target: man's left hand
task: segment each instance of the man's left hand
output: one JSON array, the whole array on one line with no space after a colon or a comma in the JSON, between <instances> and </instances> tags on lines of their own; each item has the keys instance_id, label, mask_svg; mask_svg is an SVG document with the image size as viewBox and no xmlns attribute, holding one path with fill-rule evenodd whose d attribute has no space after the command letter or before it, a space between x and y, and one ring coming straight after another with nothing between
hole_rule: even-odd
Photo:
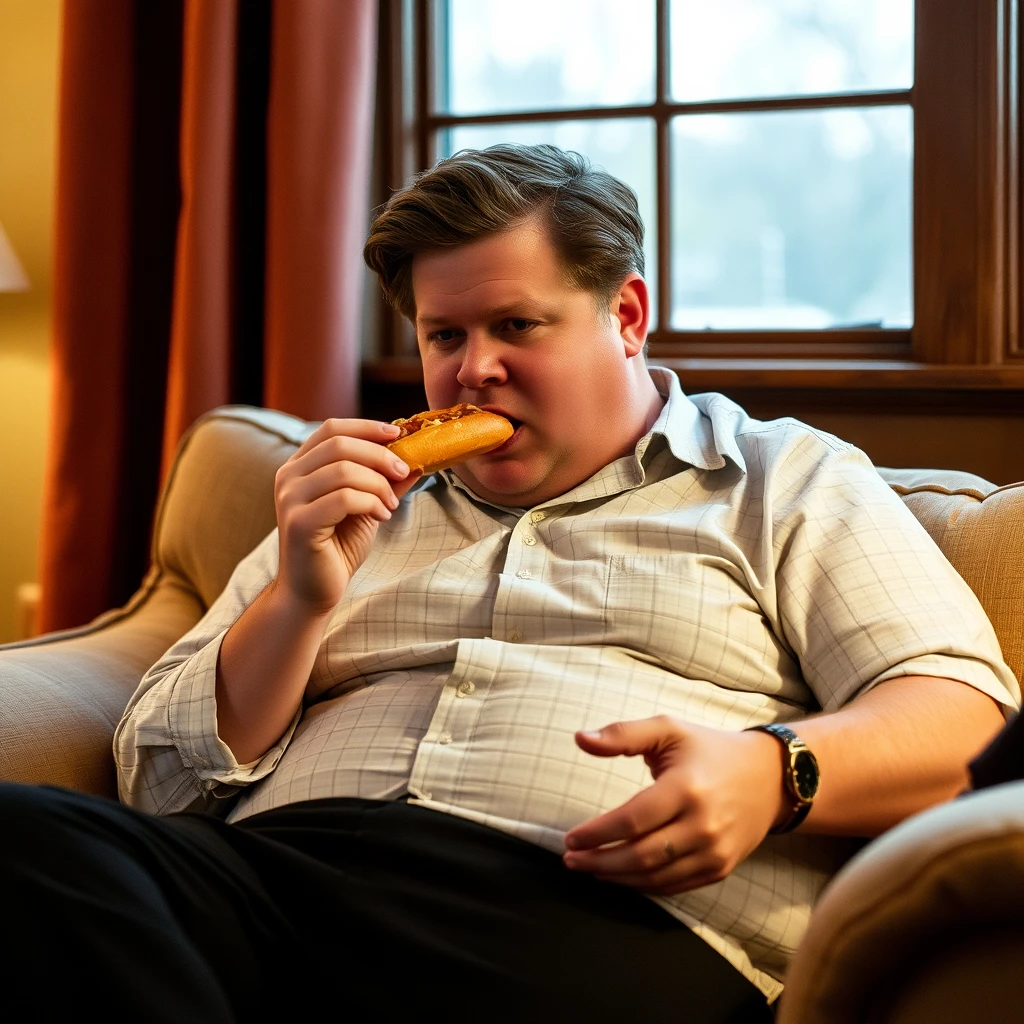
<instances>
[{"instance_id":1,"label":"man's left hand","mask_svg":"<svg viewBox=\"0 0 1024 1024\"><path fill-rule=\"evenodd\" d=\"M666 716L615 723L595 732L577 732L575 741L582 750L599 757L643 755L655 782L621 806L572 829L566 834L564 861L571 869L591 872L597 878L630 886L653 895L672 895L722 880L759 845L771 828L789 814L783 787L781 752L777 740L762 732L730 732L700 726Z\"/></svg>"}]
</instances>

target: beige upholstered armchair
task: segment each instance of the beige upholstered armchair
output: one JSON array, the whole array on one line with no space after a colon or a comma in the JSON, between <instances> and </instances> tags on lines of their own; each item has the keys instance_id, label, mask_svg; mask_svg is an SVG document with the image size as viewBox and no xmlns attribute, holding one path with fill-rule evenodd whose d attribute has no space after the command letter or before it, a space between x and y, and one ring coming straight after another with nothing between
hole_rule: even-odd
<instances>
[{"instance_id":1,"label":"beige upholstered armchair","mask_svg":"<svg viewBox=\"0 0 1024 1024\"><path fill-rule=\"evenodd\" d=\"M1024 953L1024 786L1021 782L974 794L920 815L867 846L835 879L814 915L808 936L793 965L779 1015L784 1024L841 1024L846 1021L929 1022L1017 1019L1024 1011L1024 978L1019 969ZM196 622L227 581L234 566L274 526L273 474L313 426L283 414L249 407L225 407L202 417L183 439L157 511L151 571L128 604L81 628L0 647L0 779L60 785L110 796L116 795L111 743L115 725L146 668ZM1024 677L1024 483L999 488L965 472L882 469L883 473L983 602L1000 638L1006 659L1019 678Z\"/></svg>"}]
</instances>

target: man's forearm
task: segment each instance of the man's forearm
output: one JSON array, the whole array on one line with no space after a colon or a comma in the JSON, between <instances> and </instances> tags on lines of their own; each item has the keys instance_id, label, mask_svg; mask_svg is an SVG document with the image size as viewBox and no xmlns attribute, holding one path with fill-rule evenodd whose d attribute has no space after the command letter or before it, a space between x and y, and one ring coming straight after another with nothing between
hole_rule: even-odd
<instances>
[{"instance_id":1,"label":"man's forearm","mask_svg":"<svg viewBox=\"0 0 1024 1024\"><path fill-rule=\"evenodd\" d=\"M270 584L225 634L218 661L216 689L218 734L241 764L248 763L263 755L285 732L300 704L330 613L313 614L297 605L276 588L276 582Z\"/></svg>"},{"instance_id":2,"label":"man's forearm","mask_svg":"<svg viewBox=\"0 0 1024 1024\"><path fill-rule=\"evenodd\" d=\"M822 779L812 810L799 831L864 836L876 836L913 813L955 796L969 785L967 762L984 747L1005 723L997 701L967 684L944 678L916 676L886 680L839 711L789 723L817 756Z\"/></svg>"}]
</instances>

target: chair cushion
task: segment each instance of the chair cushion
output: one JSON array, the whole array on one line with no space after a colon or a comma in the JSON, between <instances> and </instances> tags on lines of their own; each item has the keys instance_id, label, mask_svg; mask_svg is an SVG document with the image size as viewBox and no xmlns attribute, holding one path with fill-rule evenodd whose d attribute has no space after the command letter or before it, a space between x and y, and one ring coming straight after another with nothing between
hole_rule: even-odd
<instances>
[{"instance_id":1,"label":"chair cushion","mask_svg":"<svg viewBox=\"0 0 1024 1024\"><path fill-rule=\"evenodd\" d=\"M236 563L275 526L273 487L276 469L293 453L314 425L280 413L247 407L225 407L200 418L181 441L160 502L154 532L153 565L141 587L124 608L111 611L83 627L0 647L0 779L66 786L111 797L117 796L111 746L113 731L144 672L195 623L225 585Z\"/></svg>"},{"instance_id":2,"label":"chair cushion","mask_svg":"<svg viewBox=\"0 0 1024 1024\"><path fill-rule=\"evenodd\" d=\"M1024 680L1024 482L999 487L972 474L953 471L881 468L879 473L901 497L980 600L994 626L1005 660L1019 680Z\"/></svg>"},{"instance_id":3,"label":"chair cushion","mask_svg":"<svg viewBox=\"0 0 1024 1024\"><path fill-rule=\"evenodd\" d=\"M206 609L223 589L237 563L275 527L274 484L276 471L297 449L316 425L279 412L244 406L226 406L200 417L182 440L158 510L154 535L154 561L161 569L175 575L195 591Z\"/></svg>"}]
</instances>

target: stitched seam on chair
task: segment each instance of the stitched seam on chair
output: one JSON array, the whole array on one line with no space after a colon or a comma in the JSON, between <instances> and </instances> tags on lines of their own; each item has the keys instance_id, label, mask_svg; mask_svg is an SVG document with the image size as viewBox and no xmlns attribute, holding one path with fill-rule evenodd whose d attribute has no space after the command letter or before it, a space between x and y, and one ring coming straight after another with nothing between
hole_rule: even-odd
<instances>
[{"instance_id":1,"label":"stitched seam on chair","mask_svg":"<svg viewBox=\"0 0 1024 1024\"><path fill-rule=\"evenodd\" d=\"M140 586L124 606L104 613L86 625L65 630L50 632L25 640L0 645L0 651L23 649L82 638L99 633L122 622L142 609L156 591L158 585L167 573L160 567L153 565Z\"/></svg>"},{"instance_id":2,"label":"stitched seam on chair","mask_svg":"<svg viewBox=\"0 0 1024 1024\"><path fill-rule=\"evenodd\" d=\"M223 419L235 422L243 422L255 427L272 436L293 444L303 443L294 435L262 422L259 418L246 415L242 410L258 410L259 407L249 406L226 406L210 412L197 420L194 426L198 428L201 424L209 420ZM311 421L305 421L295 417L290 417L298 424L303 424L308 426ZM277 415L288 416L289 414L280 413Z\"/></svg>"},{"instance_id":3,"label":"stitched seam on chair","mask_svg":"<svg viewBox=\"0 0 1024 1024\"><path fill-rule=\"evenodd\" d=\"M963 496L972 498L980 502L985 500L995 491L985 494L975 488L961 488L951 489L939 484L921 484L910 486L897 483L889 483L890 488L901 496L922 493L935 493L947 496Z\"/></svg>"}]
</instances>

